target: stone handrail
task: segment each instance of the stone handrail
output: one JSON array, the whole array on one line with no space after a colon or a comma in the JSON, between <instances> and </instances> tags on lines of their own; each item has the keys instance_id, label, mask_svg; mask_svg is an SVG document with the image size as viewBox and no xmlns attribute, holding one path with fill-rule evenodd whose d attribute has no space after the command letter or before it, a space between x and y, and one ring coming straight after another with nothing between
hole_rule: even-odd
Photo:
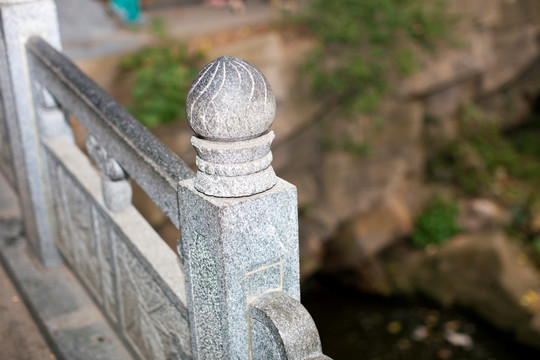
<instances>
[{"instance_id":1,"label":"stone handrail","mask_svg":"<svg viewBox=\"0 0 540 360\"><path fill-rule=\"evenodd\" d=\"M58 249L134 356L139 359L324 359L317 330L311 318L299 301L298 214L296 188L274 174L270 146L275 134L269 130L275 116L276 106L271 87L262 73L246 61L224 56L208 64L195 79L188 95L186 117L195 134L191 141L197 152L197 174L193 172L109 95L86 76L61 53L53 0L0 1L0 86L4 115L0 122L0 140L5 139L4 129L8 129L12 162L0 160L1 168L15 168L18 191L23 207L28 238L38 256L47 267L59 262ZM182 232L178 245L180 258L167 247L131 204L131 188L127 176L134 179ZM66 114L72 114L89 132L85 147L99 170L91 166L86 156L75 146Z\"/></svg>"},{"instance_id":2,"label":"stone handrail","mask_svg":"<svg viewBox=\"0 0 540 360\"><path fill-rule=\"evenodd\" d=\"M47 84L47 89L67 112L74 115L93 136L99 139L100 144L127 172L145 191L155 203L159 206L175 225L179 227L178 206L176 199L177 181L194 176L193 173L186 164L166 147L138 121L134 118L108 94L84 74L66 57L41 38L31 38L27 44L32 75L40 84Z\"/></svg>"}]
</instances>

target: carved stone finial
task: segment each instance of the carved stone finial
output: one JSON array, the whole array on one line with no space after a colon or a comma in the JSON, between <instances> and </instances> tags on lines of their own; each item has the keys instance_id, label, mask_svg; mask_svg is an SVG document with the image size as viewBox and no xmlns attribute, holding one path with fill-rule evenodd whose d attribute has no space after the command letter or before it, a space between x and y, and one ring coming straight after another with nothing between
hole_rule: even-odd
<instances>
[{"instance_id":1,"label":"carved stone finial","mask_svg":"<svg viewBox=\"0 0 540 360\"><path fill-rule=\"evenodd\" d=\"M188 93L186 109L188 122L196 134L192 139L192 143L196 150L198 171L195 182L195 188L204 194L219 197L238 197L252 195L272 188L277 180L271 165L272 158L270 146L275 134L268 131L275 117L276 105L272 89L263 74L252 65L243 60L231 57L220 57L203 68L196 77Z\"/></svg>"},{"instance_id":2,"label":"carved stone finial","mask_svg":"<svg viewBox=\"0 0 540 360\"><path fill-rule=\"evenodd\" d=\"M187 97L187 119L194 132L201 138L223 141L233 141L254 138L268 131L275 117L276 105L275 99L270 85L262 73L252 65L243 60L231 57L220 57L209 64L201 70L194 80Z\"/></svg>"}]
</instances>

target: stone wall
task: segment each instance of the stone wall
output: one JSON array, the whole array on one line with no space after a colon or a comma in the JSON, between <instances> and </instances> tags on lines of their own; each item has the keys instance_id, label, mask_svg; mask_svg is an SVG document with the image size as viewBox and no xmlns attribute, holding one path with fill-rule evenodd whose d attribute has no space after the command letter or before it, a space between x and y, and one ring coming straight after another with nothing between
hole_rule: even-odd
<instances>
[{"instance_id":1,"label":"stone wall","mask_svg":"<svg viewBox=\"0 0 540 360\"><path fill-rule=\"evenodd\" d=\"M512 126L524 120L529 112L533 100L540 91L539 41L540 31L540 2L533 0L519 0L475 1L457 0L448 2L450 12L457 15L459 20L451 34L457 41L438 50L436 55L418 53L423 69L395 84L394 90L385 99L377 116L354 115L354 121L344 121L339 114L326 114L322 120L332 126L314 124L313 119L322 113L319 105L309 96L307 80L297 76L304 55L312 46L311 40L277 33L264 33L231 44L211 46L210 58L226 53L241 57L253 63L263 71L274 88L278 102L277 118L273 128L276 134L274 167L279 175L298 186L301 214L301 252L302 276L318 269L328 247L340 257L339 268L351 266L376 254L397 239L411 233L414 217L426 198L423 183L425 155L439 144L453 139L459 135L458 114L464 104L475 102L489 113L496 114L502 126ZM352 134L355 141L366 145L366 153L360 155L341 150L327 150L321 144L328 133L337 138Z\"/></svg>"}]
</instances>

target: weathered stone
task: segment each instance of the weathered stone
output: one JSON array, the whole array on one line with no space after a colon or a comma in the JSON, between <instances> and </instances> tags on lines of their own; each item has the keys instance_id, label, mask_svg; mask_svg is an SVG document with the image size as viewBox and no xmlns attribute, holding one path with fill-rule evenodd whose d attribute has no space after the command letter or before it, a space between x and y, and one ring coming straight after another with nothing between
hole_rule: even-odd
<instances>
[{"instance_id":1,"label":"weathered stone","mask_svg":"<svg viewBox=\"0 0 540 360\"><path fill-rule=\"evenodd\" d=\"M102 187L104 200L109 209L113 211L119 211L124 209L131 205L132 193L132 188L127 178L127 174L117 161L109 157L106 150L98 144L97 140L90 134L86 141L86 147L90 156L93 158L102 173Z\"/></svg>"},{"instance_id":2,"label":"weathered stone","mask_svg":"<svg viewBox=\"0 0 540 360\"><path fill-rule=\"evenodd\" d=\"M275 134L268 130L275 114L275 102L268 82L258 70L242 60L222 57L207 65L196 78L189 93L187 105L188 121L198 136L191 139L196 150L198 171L196 177L179 183L178 197L181 211L182 237L178 247L185 264L192 339L194 356L199 359L298 358L299 347L312 348L313 332L304 331L309 314L298 304L299 294L298 221L296 187L276 177L271 166L272 156L269 148ZM293 346L284 353L277 335L285 335L271 326L251 326L249 309L251 304L271 292L282 299L291 299L284 305L295 308L287 317L296 317L301 322L286 326L285 343ZM279 304L273 303L265 308L266 313L274 311L279 323ZM310 338L290 338L298 333L309 333ZM319 340L315 330L315 341Z\"/></svg>"},{"instance_id":3,"label":"weathered stone","mask_svg":"<svg viewBox=\"0 0 540 360\"><path fill-rule=\"evenodd\" d=\"M53 350L55 354L47 354L47 358L58 358L87 360L132 359L131 355L106 319L70 269L64 265L57 266L53 269L45 270L38 263L37 259L32 256L31 249L24 238L18 238L8 244L4 241L0 242L0 257L4 266L21 294L22 299L30 309L34 321L38 324L40 330L50 344L54 344Z\"/></svg>"},{"instance_id":4,"label":"weathered stone","mask_svg":"<svg viewBox=\"0 0 540 360\"><path fill-rule=\"evenodd\" d=\"M105 176L102 176L102 188L104 200L108 208L112 211L120 211L131 205L132 195L132 189L130 184L128 180L117 180L115 181Z\"/></svg>"},{"instance_id":5,"label":"weathered stone","mask_svg":"<svg viewBox=\"0 0 540 360\"><path fill-rule=\"evenodd\" d=\"M188 94L186 106L187 119L190 125L197 135L203 138L225 141L234 141L254 138L266 132L274 121L276 105L273 93L268 82L262 73L250 64L243 60L230 57L220 57L203 68L194 80Z\"/></svg>"},{"instance_id":6,"label":"weathered stone","mask_svg":"<svg viewBox=\"0 0 540 360\"><path fill-rule=\"evenodd\" d=\"M277 180L271 164L272 158L270 146L275 134L268 131L275 117L275 99L269 84L262 73L250 64L242 60L229 57L220 57L203 68L194 80L189 92L186 105L187 120L198 136L191 139L197 153L196 162L199 170L196 175L195 188L206 195L222 197L236 197L247 196L262 192L271 188Z\"/></svg>"},{"instance_id":7,"label":"weathered stone","mask_svg":"<svg viewBox=\"0 0 540 360\"><path fill-rule=\"evenodd\" d=\"M409 264L405 272L412 283L413 288L435 299L446 306L457 305L469 307L486 319L500 328L513 331L522 340L536 345L540 339L540 330L538 323L540 308L540 277L537 271L517 245L499 232L478 235L459 235L432 252L424 256L414 265Z\"/></svg>"},{"instance_id":8,"label":"weathered stone","mask_svg":"<svg viewBox=\"0 0 540 360\"><path fill-rule=\"evenodd\" d=\"M134 208L130 206L118 212L111 212L104 203L100 175L70 139L62 137L46 141L45 146L56 216L59 220L57 244L64 257L123 339L140 358L173 359L188 359L192 358L184 274L177 255L169 248Z\"/></svg>"},{"instance_id":9,"label":"weathered stone","mask_svg":"<svg viewBox=\"0 0 540 360\"><path fill-rule=\"evenodd\" d=\"M176 201L176 184L178 180L193 176L191 169L152 135L142 124L135 119L107 93L86 76L68 59L40 38L31 38L27 45L29 57L35 64L32 69L32 75L41 82L46 83L49 91L66 110L74 115L100 143L114 159L118 161L129 174L160 207L175 225L179 226L178 205ZM70 91L77 87L77 92Z\"/></svg>"},{"instance_id":10,"label":"weathered stone","mask_svg":"<svg viewBox=\"0 0 540 360\"><path fill-rule=\"evenodd\" d=\"M466 232L484 231L510 224L511 219L510 215L499 205L490 199L485 199L479 198L464 202L460 209L460 211L457 220L461 228Z\"/></svg>"},{"instance_id":11,"label":"weathered stone","mask_svg":"<svg viewBox=\"0 0 540 360\"><path fill-rule=\"evenodd\" d=\"M433 118L444 119L453 116L459 108L462 98L462 84L457 84L441 91L430 94L429 95L426 100L426 116Z\"/></svg>"},{"instance_id":12,"label":"weathered stone","mask_svg":"<svg viewBox=\"0 0 540 360\"><path fill-rule=\"evenodd\" d=\"M0 47L0 86L2 95L3 115L7 124L16 180L27 237L35 252L46 266L57 265L61 260L54 246L54 221L51 217L52 211L49 199L47 180L44 176L44 163L41 157L41 145L35 130L42 128L38 103L34 103L33 84L28 67L29 63L25 49L25 45L30 37L38 35L48 40L54 47L59 48L60 43L55 5L52 0L41 1L4 1L0 7L0 16L2 25Z\"/></svg>"},{"instance_id":13,"label":"weathered stone","mask_svg":"<svg viewBox=\"0 0 540 360\"><path fill-rule=\"evenodd\" d=\"M435 57L423 56L424 68L420 71L404 79L399 86L398 93L404 96L422 96L434 92L452 85L472 78L481 74L485 67L484 49L486 40L484 34L473 33L468 40L472 43L466 51L460 50L443 50Z\"/></svg>"},{"instance_id":14,"label":"weathered stone","mask_svg":"<svg viewBox=\"0 0 540 360\"><path fill-rule=\"evenodd\" d=\"M0 238L8 239L21 235L23 228L23 221L18 199L8 182L0 171Z\"/></svg>"},{"instance_id":15,"label":"weathered stone","mask_svg":"<svg viewBox=\"0 0 540 360\"><path fill-rule=\"evenodd\" d=\"M355 268L362 265L362 259L372 257L397 239L402 238L412 232L414 221L413 214L403 199L394 195L382 200L381 202L367 212L356 217L340 231L330 245L338 263L343 268Z\"/></svg>"},{"instance_id":16,"label":"weathered stone","mask_svg":"<svg viewBox=\"0 0 540 360\"><path fill-rule=\"evenodd\" d=\"M274 32L257 34L222 45L217 44L211 47L208 54L209 58L215 58L227 53L232 56L243 59L256 66L264 75L272 85L273 92L278 102L287 101L290 90L286 83L286 78L283 73L288 71L290 63L289 58L285 58L284 48L282 40L278 33Z\"/></svg>"},{"instance_id":17,"label":"weathered stone","mask_svg":"<svg viewBox=\"0 0 540 360\"><path fill-rule=\"evenodd\" d=\"M322 354L322 349L317 329L310 315L300 302L280 292L271 292L258 298L250 307L251 334L254 342L253 359L261 359L306 360L318 356L322 359L330 359Z\"/></svg>"},{"instance_id":18,"label":"weathered stone","mask_svg":"<svg viewBox=\"0 0 540 360\"><path fill-rule=\"evenodd\" d=\"M270 145L274 137L273 131L253 139L231 142L210 141L193 137L192 141L197 153L196 161L199 171L196 176L195 188L208 195L223 197L234 197L247 196L262 192L274 186L277 178L271 166L272 156L270 149Z\"/></svg>"},{"instance_id":19,"label":"weathered stone","mask_svg":"<svg viewBox=\"0 0 540 360\"><path fill-rule=\"evenodd\" d=\"M297 299L299 295L298 250L296 188L281 180L271 189L251 197L235 198L222 198L206 196L194 188L194 180L188 180L180 183L179 197L182 208L182 252L185 260L194 351L200 359L210 359L249 358L247 316L247 304L265 291L274 290L282 291ZM274 275L264 274L269 269Z\"/></svg>"},{"instance_id":20,"label":"weathered stone","mask_svg":"<svg viewBox=\"0 0 540 360\"><path fill-rule=\"evenodd\" d=\"M485 71L482 75L482 90L485 92L490 92L495 90L519 76L519 74L537 58L540 53L540 47L538 44L537 39L540 29L537 25L527 25L522 27L504 28L493 31L491 45L491 55Z\"/></svg>"}]
</instances>

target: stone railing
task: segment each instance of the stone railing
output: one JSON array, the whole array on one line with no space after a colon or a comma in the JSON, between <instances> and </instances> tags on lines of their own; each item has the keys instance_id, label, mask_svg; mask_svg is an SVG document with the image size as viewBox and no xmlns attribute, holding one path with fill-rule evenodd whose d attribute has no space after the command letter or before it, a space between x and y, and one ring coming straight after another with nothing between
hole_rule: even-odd
<instances>
[{"instance_id":1,"label":"stone railing","mask_svg":"<svg viewBox=\"0 0 540 360\"><path fill-rule=\"evenodd\" d=\"M61 53L53 0L0 1L0 86L2 102L0 128L0 169L18 193L25 220L25 235L34 252L46 267L66 261L136 359L324 359L317 330L310 316L299 301L298 229L296 187L275 176L270 148L274 135L269 129L275 114L275 102L271 88L262 73L244 60L222 57L207 65L194 81L188 97L187 118L196 134L191 141L196 150L198 171L195 176L189 168ZM177 254L171 250L131 204L131 188L128 177L138 184L182 232ZM69 113L90 132L85 146L95 164L75 145L67 117Z\"/></svg>"}]
</instances>

